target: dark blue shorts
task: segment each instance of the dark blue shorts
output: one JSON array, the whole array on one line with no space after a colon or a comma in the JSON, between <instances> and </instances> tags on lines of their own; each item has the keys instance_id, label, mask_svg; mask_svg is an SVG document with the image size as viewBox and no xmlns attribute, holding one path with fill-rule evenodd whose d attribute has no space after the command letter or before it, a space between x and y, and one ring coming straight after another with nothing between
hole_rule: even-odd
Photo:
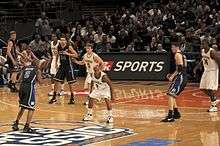
<instances>
[{"instance_id":1,"label":"dark blue shorts","mask_svg":"<svg viewBox=\"0 0 220 146\"><path fill-rule=\"evenodd\" d=\"M69 65L65 65L67 66L61 65L60 66L54 78L54 80L58 81L59 82L64 82L65 78L69 84L75 83L76 81L75 75L74 73L74 69L72 65L71 64Z\"/></svg>"},{"instance_id":2,"label":"dark blue shorts","mask_svg":"<svg viewBox=\"0 0 220 146\"><path fill-rule=\"evenodd\" d=\"M24 85L20 85L19 94L19 106L24 108L27 109L31 110L35 110L35 85L33 84L22 84Z\"/></svg>"},{"instance_id":3,"label":"dark blue shorts","mask_svg":"<svg viewBox=\"0 0 220 146\"><path fill-rule=\"evenodd\" d=\"M177 74L177 75L172 82L168 90L167 95L169 95L175 97L179 95L184 89L187 83L187 75L185 74Z\"/></svg>"}]
</instances>

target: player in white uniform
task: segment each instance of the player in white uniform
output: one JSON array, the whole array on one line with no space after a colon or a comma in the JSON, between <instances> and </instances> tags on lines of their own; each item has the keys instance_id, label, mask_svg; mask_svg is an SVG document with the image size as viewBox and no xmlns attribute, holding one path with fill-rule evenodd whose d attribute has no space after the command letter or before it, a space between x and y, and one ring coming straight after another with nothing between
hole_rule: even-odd
<instances>
[{"instance_id":1,"label":"player in white uniform","mask_svg":"<svg viewBox=\"0 0 220 146\"><path fill-rule=\"evenodd\" d=\"M208 108L208 112L214 112L218 111L217 106L216 106L220 101L216 98L215 93L217 91L218 87L218 81L220 60L215 50L209 47L207 38L202 41L202 60L199 65L197 65L194 69L194 73L196 73L196 71L199 67L201 63L202 63L204 67L204 71L200 82L200 88L206 95L210 97L211 103L211 105L209 109Z\"/></svg>"},{"instance_id":2,"label":"player in white uniform","mask_svg":"<svg viewBox=\"0 0 220 146\"><path fill-rule=\"evenodd\" d=\"M94 73L92 74L91 91L89 95L89 100L88 109L87 113L83 119L85 121L89 121L93 119L92 108L93 108L93 104L94 100L99 100L103 99L105 100L108 112L107 123L111 123L113 122L112 109L111 100L114 100L113 93L112 85L111 81L105 73L101 71L99 65L95 65L94 68Z\"/></svg>"},{"instance_id":3,"label":"player in white uniform","mask_svg":"<svg viewBox=\"0 0 220 146\"><path fill-rule=\"evenodd\" d=\"M94 69L95 63L96 65L97 63L102 71L104 67L104 63L103 61L97 54L93 52L92 45L88 43L86 46L86 53L83 57L83 60L81 61L76 61L76 63L82 65L86 65L87 76L86 77L84 85L84 90L90 92L91 88L90 90L91 84L91 76L94 72L93 67ZM88 103L88 101L84 103L87 105Z\"/></svg>"},{"instance_id":4,"label":"player in white uniform","mask_svg":"<svg viewBox=\"0 0 220 146\"><path fill-rule=\"evenodd\" d=\"M52 83L51 86L51 92L48 93L48 95L53 96L54 90L54 85L55 87L54 80L55 79L53 79L57 72L57 68L59 67L60 63L59 58L57 58L58 48L58 47L60 40L58 40L56 34L53 33L51 36L52 37L51 46L52 59L51 62L50 73L52 77L51 82ZM59 93L61 96L64 95L65 91L64 93L64 83L62 83L61 88L61 92Z\"/></svg>"}]
</instances>

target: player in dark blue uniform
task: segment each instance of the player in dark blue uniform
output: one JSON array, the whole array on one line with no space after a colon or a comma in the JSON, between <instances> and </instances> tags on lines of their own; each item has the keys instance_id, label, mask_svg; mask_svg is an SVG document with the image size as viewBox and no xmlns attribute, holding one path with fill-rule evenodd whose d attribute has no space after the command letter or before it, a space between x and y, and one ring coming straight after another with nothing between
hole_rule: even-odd
<instances>
[{"instance_id":1,"label":"player in dark blue uniform","mask_svg":"<svg viewBox=\"0 0 220 146\"><path fill-rule=\"evenodd\" d=\"M51 104L57 101L56 98L58 92L59 94L60 90L61 83L63 83L65 79L66 79L69 85L70 90L71 94L71 95L70 99L69 104L73 104L75 103L74 98L74 88L73 83L77 82L74 74L74 68L71 60L72 56L74 58L78 57L78 55L77 53L67 41L67 40L65 36L66 35L62 35L60 39L60 44L58 47L58 57L60 61L60 66L59 64L58 70L54 78L55 82L55 88L54 92L53 97L49 102L49 104Z\"/></svg>"},{"instance_id":2,"label":"player in dark blue uniform","mask_svg":"<svg viewBox=\"0 0 220 146\"><path fill-rule=\"evenodd\" d=\"M10 39L8 40L7 51L7 62L9 66L10 78L10 82L9 80L8 86L11 90L12 92L16 92L17 90L16 86L15 85L18 69L18 64L17 57L19 52L16 49L17 42L16 37L16 33L15 31L11 31L10 34Z\"/></svg>"},{"instance_id":3,"label":"player in dark blue uniform","mask_svg":"<svg viewBox=\"0 0 220 146\"><path fill-rule=\"evenodd\" d=\"M29 127L31 126L29 126L32 119L33 114L35 109L35 86L36 80L40 82L41 73L38 66L38 61L34 61L33 63L32 61L32 65L25 66L23 69L23 71L19 78L18 82L20 82L19 99L19 104L20 110L18 113L16 120L12 126L12 128L14 131L19 130L18 125L21 118L25 110L28 110L27 120L25 125L23 131L28 133L32 133L35 131Z\"/></svg>"},{"instance_id":4,"label":"player in dark blue uniform","mask_svg":"<svg viewBox=\"0 0 220 146\"><path fill-rule=\"evenodd\" d=\"M181 117L180 112L179 112L177 107L176 98L184 89L187 83L187 79L186 64L186 59L185 55L183 55L179 47L180 46L179 43L175 42L174 42L171 44L172 48L171 47L173 55L175 56L176 70L173 74L168 74L167 76L168 80L172 82L169 88L167 93L168 97L168 103L169 109L168 116L160 122L174 122L176 118L177 119L179 119Z\"/></svg>"}]
</instances>

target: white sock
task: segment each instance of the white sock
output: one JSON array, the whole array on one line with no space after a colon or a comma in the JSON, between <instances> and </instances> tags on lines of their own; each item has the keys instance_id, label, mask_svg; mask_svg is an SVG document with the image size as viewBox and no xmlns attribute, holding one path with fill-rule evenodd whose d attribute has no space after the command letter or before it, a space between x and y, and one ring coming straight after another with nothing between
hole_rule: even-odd
<instances>
[{"instance_id":1,"label":"white sock","mask_svg":"<svg viewBox=\"0 0 220 146\"><path fill-rule=\"evenodd\" d=\"M112 118L112 110L108 110L108 116L111 116Z\"/></svg>"},{"instance_id":2,"label":"white sock","mask_svg":"<svg viewBox=\"0 0 220 146\"><path fill-rule=\"evenodd\" d=\"M51 89L54 91L55 84L51 84Z\"/></svg>"},{"instance_id":3,"label":"white sock","mask_svg":"<svg viewBox=\"0 0 220 146\"><path fill-rule=\"evenodd\" d=\"M93 109L92 108L88 108L88 109L87 113L91 115L92 115Z\"/></svg>"}]
</instances>

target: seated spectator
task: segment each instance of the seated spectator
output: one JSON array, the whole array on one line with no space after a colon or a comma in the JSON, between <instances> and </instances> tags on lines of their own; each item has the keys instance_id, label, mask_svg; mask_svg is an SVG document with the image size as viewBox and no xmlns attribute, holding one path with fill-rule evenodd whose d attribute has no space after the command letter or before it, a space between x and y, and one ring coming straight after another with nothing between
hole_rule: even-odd
<instances>
[{"instance_id":1,"label":"seated spectator","mask_svg":"<svg viewBox=\"0 0 220 146\"><path fill-rule=\"evenodd\" d=\"M94 43L97 44L102 42L102 39L104 34L102 30L102 27L100 26L98 26L97 32L94 36Z\"/></svg>"},{"instance_id":2,"label":"seated spectator","mask_svg":"<svg viewBox=\"0 0 220 146\"><path fill-rule=\"evenodd\" d=\"M218 46L216 38L212 38L211 41L211 47L217 51L218 51L219 47L218 49Z\"/></svg>"},{"instance_id":3,"label":"seated spectator","mask_svg":"<svg viewBox=\"0 0 220 146\"><path fill-rule=\"evenodd\" d=\"M150 51L156 51L158 47L158 43L157 42L156 37L152 37L152 40L150 46Z\"/></svg>"},{"instance_id":4,"label":"seated spectator","mask_svg":"<svg viewBox=\"0 0 220 146\"><path fill-rule=\"evenodd\" d=\"M109 44L107 41L107 35L103 35L102 40L102 42L97 45L96 48L96 52L99 53L103 52L107 52L108 49L110 49Z\"/></svg>"},{"instance_id":5,"label":"seated spectator","mask_svg":"<svg viewBox=\"0 0 220 146\"><path fill-rule=\"evenodd\" d=\"M108 35L107 36L107 41L112 47L116 47L116 37L114 36L112 31L109 31Z\"/></svg>"},{"instance_id":6,"label":"seated spectator","mask_svg":"<svg viewBox=\"0 0 220 146\"><path fill-rule=\"evenodd\" d=\"M167 52L164 48L163 50L162 44L158 44L157 47L156 53L157 52Z\"/></svg>"},{"instance_id":7,"label":"seated spectator","mask_svg":"<svg viewBox=\"0 0 220 146\"><path fill-rule=\"evenodd\" d=\"M44 53L44 46L43 48L44 44L44 43L41 39L40 35L38 33L37 35L36 33L35 38L34 40L30 42L29 46L30 46L34 54L37 58L42 59L42 57Z\"/></svg>"},{"instance_id":8,"label":"seated spectator","mask_svg":"<svg viewBox=\"0 0 220 146\"><path fill-rule=\"evenodd\" d=\"M174 20L174 16L170 13L169 13L166 18L164 15L163 27L164 29L171 30L175 29L176 25Z\"/></svg>"},{"instance_id":9,"label":"seated spectator","mask_svg":"<svg viewBox=\"0 0 220 146\"><path fill-rule=\"evenodd\" d=\"M105 35L102 30L102 27L100 26L98 26L97 32L94 36L94 44L95 42L94 47L94 51L100 50L102 45L103 37L103 35Z\"/></svg>"},{"instance_id":10,"label":"seated spectator","mask_svg":"<svg viewBox=\"0 0 220 146\"><path fill-rule=\"evenodd\" d=\"M119 41L117 41L119 49L125 51L125 50L130 43L129 36L128 37L128 32L123 28L119 31L119 35L117 40Z\"/></svg>"}]
</instances>

